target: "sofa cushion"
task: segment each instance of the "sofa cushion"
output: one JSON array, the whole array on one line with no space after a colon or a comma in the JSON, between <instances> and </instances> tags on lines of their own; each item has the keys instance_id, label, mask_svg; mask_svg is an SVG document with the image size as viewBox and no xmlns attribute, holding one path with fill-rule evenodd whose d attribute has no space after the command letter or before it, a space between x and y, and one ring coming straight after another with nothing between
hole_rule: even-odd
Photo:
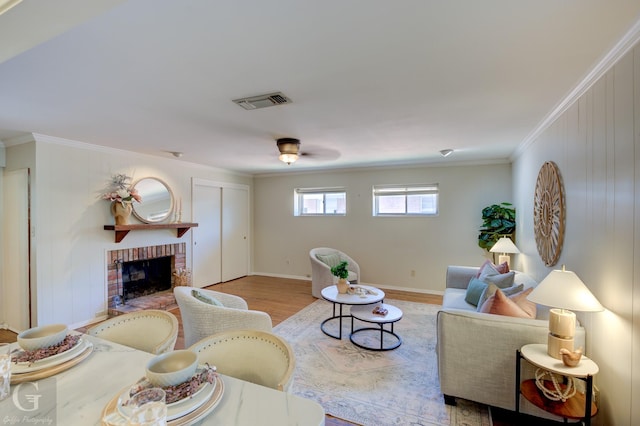
<instances>
[{"instance_id":1,"label":"sofa cushion","mask_svg":"<svg viewBox=\"0 0 640 426\"><path fill-rule=\"evenodd\" d=\"M482 293L477 303L477 310L480 311L482 306L486 300L495 294L499 287L492 283L487 285L486 289ZM512 286L501 290L507 296L511 296L523 291L524 287L524 284L516 284Z\"/></svg>"},{"instance_id":2,"label":"sofa cushion","mask_svg":"<svg viewBox=\"0 0 640 426\"><path fill-rule=\"evenodd\" d=\"M523 318L535 318L535 316L532 317L529 313L523 310L517 303L507 296L504 293L501 289L497 289L494 295L487 299L483 304L479 312Z\"/></svg>"},{"instance_id":3,"label":"sofa cushion","mask_svg":"<svg viewBox=\"0 0 640 426\"><path fill-rule=\"evenodd\" d=\"M479 302L481 296L485 291L488 285L488 284L482 281L477 278L472 278L469 283L466 293L465 297L465 301L473 306L477 306Z\"/></svg>"},{"instance_id":4,"label":"sofa cushion","mask_svg":"<svg viewBox=\"0 0 640 426\"><path fill-rule=\"evenodd\" d=\"M330 254L317 254L316 257L331 268L337 266L342 261L339 253L332 253Z\"/></svg>"}]
</instances>

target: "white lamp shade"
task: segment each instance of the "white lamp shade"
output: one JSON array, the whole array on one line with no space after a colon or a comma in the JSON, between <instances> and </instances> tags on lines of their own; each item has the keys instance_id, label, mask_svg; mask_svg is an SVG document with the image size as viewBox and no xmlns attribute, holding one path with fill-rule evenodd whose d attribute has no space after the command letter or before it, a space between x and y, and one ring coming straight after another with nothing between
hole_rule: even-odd
<instances>
[{"instance_id":1,"label":"white lamp shade","mask_svg":"<svg viewBox=\"0 0 640 426\"><path fill-rule=\"evenodd\" d=\"M510 238L505 236L500 238L492 247L489 252L500 253L515 253L517 254L521 252L519 250Z\"/></svg>"},{"instance_id":2,"label":"white lamp shade","mask_svg":"<svg viewBox=\"0 0 640 426\"><path fill-rule=\"evenodd\" d=\"M563 266L563 270L555 270L548 274L546 278L530 293L527 299L535 303L547 306L575 311L595 312L605 310L602 306L591 292L575 273L571 271L566 271Z\"/></svg>"}]
</instances>

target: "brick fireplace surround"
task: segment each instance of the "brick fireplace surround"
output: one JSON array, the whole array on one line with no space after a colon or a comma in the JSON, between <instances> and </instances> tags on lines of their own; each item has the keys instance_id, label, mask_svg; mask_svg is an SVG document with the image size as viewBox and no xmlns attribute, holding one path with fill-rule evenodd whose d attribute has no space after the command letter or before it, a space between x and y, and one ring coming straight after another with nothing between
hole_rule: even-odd
<instances>
[{"instance_id":1,"label":"brick fireplace surround","mask_svg":"<svg viewBox=\"0 0 640 426\"><path fill-rule=\"evenodd\" d=\"M171 291L167 293L166 292L158 293L158 297L146 296L127 301L127 305L114 306L113 300L114 296L118 295L118 287L122 285L122 278L121 274L122 268L118 267L117 261L124 262L152 259L167 256L171 256L171 269L172 273L171 280L173 288L175 278L173 274L177 269L186 269L186 243L178 243L174 244L169 244L107 251L107 267L108 275L107 279L108 295L108 312L109 316L113 316L139 309L166 309L176 304ZM151 298L154 302L149 302Z\"/></svg>"}]
</instances>

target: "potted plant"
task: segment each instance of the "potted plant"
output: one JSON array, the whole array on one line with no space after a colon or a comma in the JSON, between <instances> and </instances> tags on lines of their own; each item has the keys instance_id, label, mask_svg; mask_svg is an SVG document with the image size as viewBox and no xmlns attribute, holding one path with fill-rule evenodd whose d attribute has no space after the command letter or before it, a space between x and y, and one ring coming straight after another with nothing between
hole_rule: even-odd
<instances>
[{"instance_id":1,"label":"potted plant","mask_svg":"<svg viewBox=\"0 0 640 426\"><path fill-rule=\"evenodd\" d=\"M478 237L478 246L489 251L501 236L513 236L516 226L515 217L516 213L514 208L511 203L504 202L485 207L482 211L483 226Z\"/></svg>"},{"instance_id":2,"label":"potted plant","mask_svg":"<svg viewBox=\"0 0 640 426\"><path fill-rule=\"evenodd\" d=\"M337 285L338 291L341 295L347 293L348 288L348 284L346 280L349 272L347 268L348 268L348 261L341 261L338 265L331 267L331 273L339 279Z\"/></svg>"}]
</instances>

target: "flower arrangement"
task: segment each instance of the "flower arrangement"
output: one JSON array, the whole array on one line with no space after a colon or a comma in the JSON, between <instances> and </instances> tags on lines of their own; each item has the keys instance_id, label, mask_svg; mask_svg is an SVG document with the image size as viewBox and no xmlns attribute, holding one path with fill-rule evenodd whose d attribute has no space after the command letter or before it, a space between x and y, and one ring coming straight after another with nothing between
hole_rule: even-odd
<instances>
[{"instance_id":1,"label":"flower arrangement","mask_svg":"<svg viewBox=\"0 0 640 426\"><path fill-rule=\"evenodd\" d=\"M131 178L124 174L119 174L112 176L107 192L102 195L102 199L120 203L124 206L126 202L130 204L134 201L141 203L142 199L135 188L131 186Z\"/></svg>"}]
</instances>

